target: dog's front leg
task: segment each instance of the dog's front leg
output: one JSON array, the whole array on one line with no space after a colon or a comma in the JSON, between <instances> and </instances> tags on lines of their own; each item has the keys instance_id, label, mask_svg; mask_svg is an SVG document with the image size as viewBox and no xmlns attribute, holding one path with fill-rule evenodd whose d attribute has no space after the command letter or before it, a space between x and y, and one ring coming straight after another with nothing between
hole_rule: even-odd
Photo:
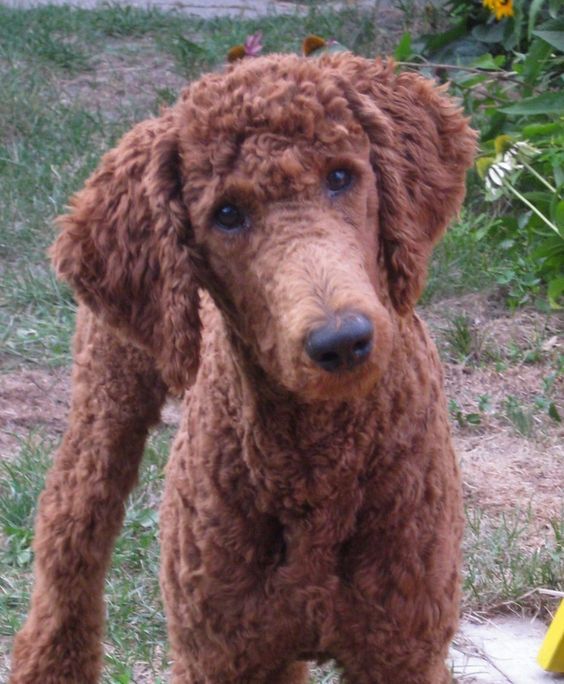
<instances>
[{"instance_id":1,"label":"dog's front leg","mask_svg":"<svg viewBox=\"0 0 564 684\"><path fill-rule=\"evenodd\" d=\"M98 681L101 667L104 620L103 586L114 543L123 521L125 501L135 482L149 427L157 422L167 392L150 357L119 340L89 312L81 310L78 317L73 374L72 404L69 425L48 477L40 501L35 534L35 583L28 620L15 639L10 683L15 684L90 684Z\"/></svg>"}]
</instances>

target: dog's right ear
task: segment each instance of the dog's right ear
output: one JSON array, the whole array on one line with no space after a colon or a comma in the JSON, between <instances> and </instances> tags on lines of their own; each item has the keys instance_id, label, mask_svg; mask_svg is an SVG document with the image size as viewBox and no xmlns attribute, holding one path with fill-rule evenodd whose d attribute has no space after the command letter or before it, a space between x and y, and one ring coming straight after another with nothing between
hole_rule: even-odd
<instances>
[{"instance_id":1,"label":"dog's right ear","mask_svg":"<svg viewBox=\"0 0 564 684\"><path fill-rule=\"evenodd\" d=\"M178 136L173 111L169 110L159 118L140 123L123 138L115 149L105 155L99 168L72 199L69 212L57 219L61 231L50 252L58 275L71 285L78 298L116 329L154 356L165 380L172 390L180 392L192 381L198 366L200 342L199 296L188 215L180 191Z\"/></svg>"}]
</instances>

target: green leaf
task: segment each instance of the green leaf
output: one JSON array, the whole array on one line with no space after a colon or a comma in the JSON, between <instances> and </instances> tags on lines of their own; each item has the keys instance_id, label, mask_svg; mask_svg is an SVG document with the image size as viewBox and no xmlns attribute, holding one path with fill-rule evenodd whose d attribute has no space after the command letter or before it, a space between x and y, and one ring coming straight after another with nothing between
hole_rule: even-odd
<instances>
[{"instance_id":1,"label":"green leaf","mask_svg":"<svg viewBox=\"0 0 564 684\"><path fill-rule=\"evenodd\" d=\"M456 84L467 89L474 87L478 84L491 79L485 71L481 74L466 73L461 71L456 71L452 73L450 80Z\"/></svg>"},{"instance_id":2,"label":"green leaf","mask_svg":"<svg viewBox=\"0 0 564 684\"><path fill-rule=\"evenodd\" d=\"M548 283L547 291L549 302L552 308L556 308L557 309L562 308L558 302L559 299L561 299L564 292L564 277L559 277L552 280Z\"/></svg>"},{"instance_id":3,"label":"green leaf","mask_svg":"<svg viewBox=\"0 0 564 684\"><path fill-rule=\"evenodd\" d=\"M533 124L526 126L522 129L523 136L528 139L533 138L544 136L549 136L558 133L561 127L559 123L548 123L544 124Z\"/></svg>"},{"instance_id":4,"label":"green leaf","mask_svg":"<svg viewBox=\"0 0 564 684\"><path fill-rule=\"evenodd\" d=\"M22 567L28 565L32 559L32 553L30 548L25 548L18 553L16 558L18 567Z\"/></svg>"},{"instance_id":5,"label":"green leaf","mask_svg":"<svg viewBox=\"0 0 564 684\"><path fill-rule=\"evenodd\" d=\"M183 53L196 57L202 57L206 54L206 50L194 42L187 39L180 34L176 36L176 43Z\"/></svg>"},{"instance_id":6,"label":"green leaf","mask_svg":"<svg viewBox=\"0 0 564 684\"><path fill-rule=\"evenodd\" d=\"M532 0L529 10L528 33L528 38L530 42L531 36L535 26L537 16L545 1L546 0Z\"/></svg>"},{"instance_id":7,"label":"green leaf","mask_svg":"<svg viewBox=\"0 0 564 684\"><path fill-rule=\"evenodd\" d=\"M114 681L118 684L131 684L132 680L132 679L130 674L126 672L127 673L121 673L114 677Z\"/></svg>"},{"instance_id":8,"label":"green leaf","mask_svg":"<svg viewBox=\"0 0 564 684\"><path fill-rule=\"evenodd\" d=\"M537 260L540 259L551 259L552 257L556 257L564 262L564 238L557 236L553 234L549 237L544 239L540 245L534 249L531 255L533 259Z\"/></svg>"},{"instance_id":9,"label":"green leaf","mask_svg":"<svg viewBox=\"0 0 564 684\"><path fill-rule=\"evenodd\" d=\"M560 423L561 422L561 418L556 406L553 401L551 402L548 409L548 415L555 421Z\"/></svg>"},{"instance_id":10,"label":"green leaf","mask_svg":"<svg viewBox=\"0 0 564 684\"><path fill-rule=\"evenodd\" d=\"M564 91L560 92L549 92L533 97L528 98L509 106L500 109L501 112L511 115L557 114L564 114Z\"/></svg>"},{"instance_id":11,"label":"green leaf","mask_svg":"<svg viewBox=\"0 0 564 684\"><path fill-rule=\"evenodd\" d=\"M498 22L505 25L504 35L502 41L503 47L507 50L511 50L517 47L521 41L522 31L524 27L524 16L522 6L520 2L516 2L514 5L514 17Z\"/></svg>"},{"instance_id":12,"label":"green leaf","mask_svg":"<svg viewBox=\"0 0 564 684\"><path fill-rule=\"evenodd\" d=\"M396 60L401 61L406 61L411 56L412 52L412 38L410 32L405 32L402 36L394 52L394 56Z\"/></svg>"},{"instance_id":13,"label":"green leaf","mask_svg":"<svg viewBox=\"0 0 564 684\"><path fill-rule=\"evenodd\" d=\"M466 19L462 19L460 22L447 31L439 34L432 34L424 36L426 42L427 50L433 52L451 43L462 36L466 35L467 31L466 24Z\"/></svg>"},{"instance_id":14,"label":"green leaf","mask_svg":"<svg viewBox=\"0 0 564 684\"><path fill-rule=\"evenodd\" d=\"M500 68L490 53L485 53L487 54L482 55L476 59L471 63L472 66L478 68L492 70L498 70Z\"/></svg>"},{"instance_id":15,"label":"green leaf","mask_svg":"<svg viewBox=\"0 0 564 684\"><path fill-rule=\"evenodd\" d=\"M155 528L158 524L158 512L153 509L145 509L138 515L138 521L140 525L144 528Z\"/></svg>"},{"instance_id":16,"label":"green leaf","mask_svg":"<svg viewBox=\"0 0 564 684\"><path fill-rule=\"evenodd\" d=\"M549 57L552 51L552 47L545 41L539 38L536 38L531 42L527 56L523 63L522 75L524 80L528 85L532 85L537 82L539 75L542 71L546 61Z\"/></svg>"},{"instance_id":17,"label":"green leaf","mask_svg":"<svg viewBox=\"0 0 564 684\"><path fill-rule=\"evenodd\" d=\"M548 209L548 208L553 197L553 194L547 191L541 190L537 191L531 191L522 193L524 197L534 204L539 208L539 205L543 205L543 209Z\"/></svg>"},{"instance_id":18,"label":"green leaf","mask_svg":"<svg viewBox=\"0 0 564 684\"><path fill-rule=\"evenodd\" d=\"M526 227L530 220L532 215L532 211L521 211L518 216L516 222L519 229L522 230Z\"/></svg>"},{"instance_id":19,"label":"green leaf","mask_svg":"<svg viewBox=\"0 0 564 684\"><path fill-rule=\"evenodd\" d=\"M550 16L556 19L558 18L559 10L560 10L562 6L561 2L563 1L561 0L549 0L549 12Z\"/></svg>"},{"instance_id":20,"label":"green leaf","mask_svg":"<svg viewBox=\"0 0 564 684\"><path fill-rule=\"evenodd\" d=\"M498 21L488 24L481 24L474 27L471 32L473 37L482 42L487 43L501 43L503 39L506 26L506 22L502 21Z\"/></svg>"},{"instance_id":21,"label":"green leaf","mask_svg":"<svg viewBox=\"0 0 564 684\"><path fill-rule=\"evenodd\" d=\"M434 61L451 64L466 65L471 63L485 53L485 45L467 34L463 38L459 38L438 50L433 55Z\"/></svg>"},{"instance_id":22,"label":"green leaf","mask_svg":"<svg viewBox=\"0 0 564 684\"><path fill-rule=\"evenodd\" d=\"M564 200L556 200L556 196L554 201L551 207L551 219L559 228L564 229Z\"/></svg>"},{"instance_id":23,"label":"green leaf","mask_svg":"<svg viewBox=\"0 0 564 684\"><path fill-rule=\"evenodd\" d=\"M532 34L539 37L561 52L564 52L564 31L556 30L535 30Z\"/></svg>"}]
</instances>

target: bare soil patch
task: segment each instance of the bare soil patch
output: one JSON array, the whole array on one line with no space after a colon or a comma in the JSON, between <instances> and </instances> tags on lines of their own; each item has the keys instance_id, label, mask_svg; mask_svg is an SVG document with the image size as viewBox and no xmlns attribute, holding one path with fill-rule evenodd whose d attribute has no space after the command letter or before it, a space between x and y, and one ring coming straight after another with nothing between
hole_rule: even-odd
<instances>
[{"instance_id":1,"label":"bare soil patch","mask_svg":"<svg viewBox=\"0 0 564 684\"><path fill-rule=\"evenodd\" d=\"M551 519L560 517L564 503L564 426L551 418L546 411L535 408L535 399L544 394L544 379L554 372L556 356L562 352L562 319L528 310L512 314L488 303L487 297L471 295L428 307L422 311L446 357L444 363L447 397L455 400L463 415L480 413L480 423L461 425L453 418L452 427L455 442L462 466L465 494L469 502L495 514L505 511L531 510L535 532L541 536ZM70 370L66 368L51 370L37 368L20 370L0 375L0 457L9 458L16 454L21 440L34 433L55 443L59 441L64 431L70 399ZM449 353L445 338L454 317L463 314L475 321L480 334L495 348L502 365L496 365L488 356L483 364L449 360ZM522 436L507 414L506 402L512 396L530 419L530 434ZM168 428L178 425L179 405L170 401L163 414L163 421ZM551 399L563 416L563 380L561 376L553 385ZM503 362L525 353L532 348L540 350L535 363ZM480 412L479 403L483 396L489 397L488 408Z\"/></svg>"},{"instance_id":2,"label":"bare soil patch","mask_svg":"<svg viewBox=\"0 0 564 684\"><path fill-rule=\"evenodd\" d=\"M564 322L561 316L528 309L510 312L494 297L483 294L473 294L433 304L422 311L442 353L447 397L455 401L464 421L467 415L479 415L479 424L452 422L455 445L461 462L466 501L496 515L502 512L530 511L532 537L525 541L531 544L539 543L550 521L561 516L564 504L564 424L552 418L541 403L551 401L563 419L564 377L558 375L558 356L564 352ZM455 361L451 341L452 322L459 318L467 319L472 338L470 358ZM528 434L521 434L515 412L522 414Z\"/></svg>"},{"instance_id":3,"label":"bare soil patch","mask_svg":"<svg viewBox=\"0 0 564 684\"><path fill-rule=\"evenodd\" d=\"M64 432L70 397L70 370L66 368L53 369L25 369L0 375L0 457L9 458L17 454L20 442L31 434L36 433L42 438L58 441Z\"/></svg>"},{"instance_id":4,"label":"bare soil patch","mask_svg":"<svg viewBox=\"0 0 564 684\"><path fill-rule=\"evenodd\" d=\"M456 401L462 414L479 412L479 397L488 395L489 408L481 412L479 425L461 424L453 418L452 429L462 468L465 498L469 505L495 517L505 513L512 515L518 510L530 512L531 523L521 543L531 549L539 548L547 537L551 520L561 518L564 502L564 461L562 425L542 412L530 410L536 397L545 390L544 379L555 370L557 354L562 353L562 320L533 311L520 311L512 315L483 296L471 295L428 307L422 311L443 353L447 396ZM17 454L21 441L35 435L56 445L64 431L70 400L70 369L27 368L0 375L0 458L12 458ZM449 341L449 331L455 316L467 316L486 344L481 345L475 359L454 360ZM504 412L504 403L510 394L527 410L531 411L531 432L527 436L520 434ZM169 430L178 424L180 410L177 402L169 402L163 413L163 422ZM553 398L562 416L562 377L553 386ZM339 677L329 669L314 670L318 680L337 682ZM0 674L6 671L8 646L0 640ZM140 668L135 674L135 681L152 682L151 674ZM533 363L524 362L532 348L535 352ZM460 681L477 681L465 672ZM483 351L495 347L495 354Z\"/></svg>"},{"instance_id":5,"label":"bare soil patch","mask_svg":"<svg viewBox=\"0 0 564 684\"><path fill-rule=\"evenodd\" d=\"M91 61L92 69L66 79L60 79L61 99L63 103L79 105L90 111L102 112L107 121L122 120L125 108L130 109L133 102L139 118L158 112L159 106L165 103L166 98L178 94L188 81L179 74L174 59L156 48L153 39L148 37L127 40L123 38L107 39L102 53Z\"/></svg>"},{"instance_id":6,"label":"bare soil patch","mask_svg":"<svg viewBox=\"0 0 564 684\"><path fill-rule=\"evenodd\" d=\"M7 373L0 374L0 458L12 458L17 454L22 441L35 435L43 441L52 442L55 446L62 437L67 423L71 394L71 375L70 368L47 369L22 369ZM162 422L165 427L175 427L179 421L179 402L171 397L162 412Z\"/></svg>"}]
</instances>

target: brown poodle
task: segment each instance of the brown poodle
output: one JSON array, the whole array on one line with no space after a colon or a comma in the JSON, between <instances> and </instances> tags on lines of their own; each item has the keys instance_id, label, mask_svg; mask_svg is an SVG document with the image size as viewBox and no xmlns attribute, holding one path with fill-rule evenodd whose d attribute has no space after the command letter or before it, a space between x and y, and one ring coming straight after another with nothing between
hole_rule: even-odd
<instances>
[{"instance_id":1,"label":"brown poodle","mask_svg":"<svg viewBox=\"0 0 564 684\"><path fill-rule=\"evenodd\" d=\"M179 684L295 684L307 682L307 660L335 659L351 684L441 684L450 680L444 660L457 624L462 520L458 467L452 450L437 353L413 307L424 285L428 255L463 199L465 172L473 156L476 138L459 111L434 84L413 73L397 74L392 65L341 53L315 58L278 55L247 60L191 84L174 107L128 132L74 199L52 253L58 274L71 284L80 300L70 423L41 498L35 542L36 580L29 618L14 642L12 684L89 684L99 680L104 623L103 584L114 541L122 523L125 499L134 485L148 429L156 423L167 391L186 392L182 422L171 455L161 513L163 590L173 659L172 680Z\"/></svg>"}]
</instances>

